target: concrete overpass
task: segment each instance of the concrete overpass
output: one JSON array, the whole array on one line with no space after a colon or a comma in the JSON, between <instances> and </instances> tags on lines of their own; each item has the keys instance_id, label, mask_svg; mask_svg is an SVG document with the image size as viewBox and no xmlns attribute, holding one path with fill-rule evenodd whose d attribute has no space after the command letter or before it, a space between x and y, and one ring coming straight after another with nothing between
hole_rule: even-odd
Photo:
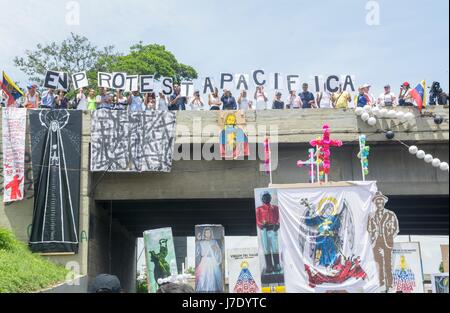
<instances>
[{"instance_id":1,"label":"concrete overpass","mask_svg":"<svg viewBox=\"0 0 450 313\"><path fill-rule=\"evenodd\" d=\"M84 111L81 185L80 232L82 237L78 255L48 256L51 260L65 265L75 261L80 273L92 276L102 272L110 272L119 276L127 290L133 290L136 270L136 240L144 230L160 227L172 226L175 236L184 237L194 235L194 224L211 223L224 224L227 236L256 235L253 199L253 189L268 186L268 176L260 170L261 160L224 161L186 160L175 161L171 174L151 173L134 174L116 173L90 173L89 168L90 114ZM356 157L358 149L357 136L362 133L367 135L371 148L369 180L378 180L379 189L392 198L388 205L398 213L403 234L448 234L448 207L449 175L410 155L405 147L395 140L388 140L379 129L396 131L396 138L410 144L414 144L444 161L449 161L448 107L427 108L427 116L418 116L412 124L404 124L390 120L382 120L376 128L369 127L356 116L352 110L315 110L247 112L246 117L248 129L278 130L278 154L273 157L278 160L274 178L274 184L308 182L307 171L296 168L297 159L306 159L309 140L321 135L321 127L325 122L331 126L333 138L344 140L344 147L332 150L332 173L330 179L334 181L361 179L360 163ZM218 142L218 130L208 126L217 126L218 112L186 112L178 112L176 160L195 146ZM21 240L27 242L32 218L33 195L29 145L27 142L26 160L27 164L26 200L9 205L0 204L0 227L11 228ZM433 122L432 113L445 117L445 122L439 126Z\"/></svg>"}]
</instances>

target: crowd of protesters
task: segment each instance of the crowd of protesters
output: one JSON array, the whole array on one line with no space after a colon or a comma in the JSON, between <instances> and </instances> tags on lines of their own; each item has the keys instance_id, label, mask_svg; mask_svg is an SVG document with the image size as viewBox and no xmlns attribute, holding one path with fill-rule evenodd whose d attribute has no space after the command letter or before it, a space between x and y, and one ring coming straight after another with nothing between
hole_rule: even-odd
<instances>
[{"instance_id":1,"label":"crowd of protesters","mask_svg":"<svg viewBox=\"0 0 450 313\"><path fill-rule=\"evenodd\" d=\"M258 86L252 96L245 90L240 91L239 96L235 97L230 90L224 90L221 94L217 88L207 96L207 100L203 99L199 91L195 91L192 97L181 96L181 89L179 85L173 85L173 94L168 96L161 92L157 94L153 92L142 95L138 92L125 93L121 90L110 91L100 87L98 92L93 89L86 90L82 88L73 96L69 99L65 91L48 89L39 94L37 85L28 85L28 90L22 100L14 105L30 109L63 109L96 110L100 109L137 111L154 110L164 111L193 110L271 110L325 108L345 109L349 108L369 106L387 107L406 106L416 106L411 85L407 82L403 82L399 96L392 93L390 85L385 85L383 93L376 97L371 93L369 84L365 84L359 87L357 94L353 95L347 91L330 92L326 91L312 93L307 83L303 84L300 92L293 90L284 96L281 91L276 91L273 99L269 99L268 95L263 86ZM448 104L448 95L443 92L436 104Z\"/></svg>"}]
</instances>

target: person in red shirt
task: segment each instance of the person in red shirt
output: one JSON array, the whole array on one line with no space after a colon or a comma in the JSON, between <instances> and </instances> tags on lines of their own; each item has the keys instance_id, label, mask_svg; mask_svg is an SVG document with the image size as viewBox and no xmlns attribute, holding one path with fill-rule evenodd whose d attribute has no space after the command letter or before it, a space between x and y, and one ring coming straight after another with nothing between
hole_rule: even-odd
<instances>
[{"instance_id":1,"label":"person in red shirt","mask_svg":"<svg viewBox=\"0 0 450 313\"><path fill-rule=\"evenodd\" d=\"M22 198L22 195L20 189L20 185L23 179L23 176L21 179L19 175L15 175L12 181L11 181L5 186L5 190L11 189L11 194L10 199L14 201L15 200L19 200L17 199Z\"/></svg>"},{"instance_id":2,"label":"person in red shirt","mask_svg":"<svg viewBox=\"0 0 450 313\"><path fill-rule=\"evenodd\" d=\"M266 274L280 273L282 270L280 263L280 259L278 241L278 231L280 227L279 216L279 207L271 204L272 198L271 194L266 191L261 196L262 205L256 209L256 213L257 225L260 230L266 264L264 272Z\"/></svg>"}]
</instances>

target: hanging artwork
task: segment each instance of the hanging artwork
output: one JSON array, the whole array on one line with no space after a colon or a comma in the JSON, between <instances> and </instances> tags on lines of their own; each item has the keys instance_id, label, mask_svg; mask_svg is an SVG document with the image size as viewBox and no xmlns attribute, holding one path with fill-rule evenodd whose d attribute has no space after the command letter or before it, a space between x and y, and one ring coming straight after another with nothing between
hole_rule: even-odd
<instances>
[{"instance_id":1,"label":"hanging artwork","mask_svg":"<svg viewBox=\"0 0 450 313\"><path fill-rule=\"evenodd\" d=\"M174 243L171 228L163 228L161 229L152 230L144 232L144 241L148 284L150 293L156 293L159 288L158 280L161 280L178 274Z\"/></svg>"},{"instance_id":2,"label":"hanging artwork","mask_svg":"<svg viewBox=\"0 0 450 313\"><path fill-rule=\"evenodd\" d=\"M385 205L389 199L380 192L377 192L372 199L374 210L368 221L367 228L370 235L373 251L378 268L381 291L390 291L393 287L392 262L392 251L394 247L394 238L399 234L399 225L397 217L394 212L385 209Z\"/></svg>"},{"instance_id":3,"label":"hanging artwork","mask_svg":"<svg viewBox=\"0 0 450 313\"><path fill-rule=\"evenodd\" d=\"M224 293L225 277L225 256L224 239L225 235L223 226L217 225L199 225L195 227L196 241L195 262L196 266L195 275L195 291L201 293Z\"/></svg>"},{"instance_id":4,"label":"hanging artwork","mask_svg":"<svg viewBox=\"0 0 450 313\"><path fill-rule=\"evenodd\" d=\"M441 273L437 274L432 274L431 277L432 293L449 293L449 273Z\"/></svg>"},{"instance_id":5,"label":"hanging artwork","mask_svg":"<svg viewBox=\"0 0 450 313\"><path fill-rule=\"evenodd\" d=\"M239 114L244 114L239 112L228 112L226 113L222 113L220 120L220 123L224 123L223 129L220 135L220 149L221 157L228 160L232 160L241 159L249 155L249 143L247 135L242 127L242 123L239 118Z\"/></svg>"},{"instance_id":6,"label":"hanging artwork","mask_svg":"<svg viewBox=\"0 0 450 313\"><path fill-rule=\"evenodd\" d=\"M24 177L25 151L26 125L27 109L21 108L12 108L3 108L2 121L2 133L3 155L3 165L4 189L3 202L12 202L22 200L24 196Z\"/></svg>"},{"instance_id":7,"label":"hanging artwork","mask_svg":"<svg viewBox=\"0 0 450 313\"><path fill-rule=\"evenodd\" d=\"M175 142L176 126L176 112L171 112L155 111L133 112L110 110L98 110L93 112L91 128L91 171L128 172L170 172L172 167L173 155L173 151Z\"/></svg>"},{"instance_id":8,"label":"hanging artwork","mask_svg":"<svg viewBox=\"0 0 450 313\"><path fill-rule=\"evenodd\" d=\"M250 249L236 249L228 251L228 267L229 293L261 293L261 281L258 254L258 248Z\"/></svg>"},{"instance_id":9,"label":"hanging artwork","mask_svg":"<svg viewBox=\"0 0 450 313\"><path fill-rule=\"evenodd\" d=\"M79 240L78 231L79 221L81 157L81 134L82 120L81 111L55 110L30 110L30 126L32 153L32 162L34 182L34 206L31 236L29 245L33 252L50 253L62 253L66 252L77 253Z\"/></svg>"},{"instance_id":10,"label":"hanging artwork","mask_svg":"<svg viewBox=\"0 0 450 313\"><path fill-rule=\"evenodd\" d=\"M377 269L375 265L369 234L365 225L371 210L371 199L377 189L375 182L353 182L329 186L317 187L312 187L308 184L302 184L295 187L278 188L278 201L280 208L280 240L285 274L286 292L295 293L307 292L322 293L338 292L361 293L369 293L376 292L379 286Z\"/></svg>"},{"instance_id":11,"label":"hanging artwork","mask_svg":"<svg viewBox=\"0 0 450 313\"><path fill-rule=\"evenodd\" d=\"M416 242L406 242L404 243L395 243L392 252L392 266L393 284L392 293L424 293L422 265L421 262L420 243Z\"/></svg>"},{"instance_id":12,"label":"hanging artwork","mask_svg":"<svg viewBox=\"0 0 450 313\"><path fill-rule=\"evenodd\" d=\"M262 293L281 293L285 291L284 278L284 272L279 242L279 238L280 220L278 203L277 198L277 190L269 188L267 189L255 189L256 220L259 244L259 257L261 273Z\"/></svg>"}]
</instances>

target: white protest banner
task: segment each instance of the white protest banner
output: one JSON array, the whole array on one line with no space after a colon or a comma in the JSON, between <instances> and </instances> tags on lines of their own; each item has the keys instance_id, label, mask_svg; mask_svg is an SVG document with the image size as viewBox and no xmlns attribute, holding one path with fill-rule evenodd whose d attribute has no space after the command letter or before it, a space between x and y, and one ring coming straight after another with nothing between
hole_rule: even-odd
<instances>
[{"instance_id":1,"label":"white protest banner","mask_svg":"<svg viewBox=\"0 0 450 313\"><path fill-rule=\"evenodd\" d=\"M202 84L203 94L212 93L213 93L215 88L219 88L218 87L213 77L205 77Z\"/></svg>"},{"instance_id":2,"label":"white protest banner","mask_svg":"<svg viewBox=\"0 0 450 313\"><path fill-rule=\"evenodd\" d=\"M67 91L69 87L69 77L67 73L54 71L47 71L45 76L44 83L44 87L46 88L58 90L62 90Z\"/></svg>"},{"instance_id":3,"label":"white protest banner","mask_svg":"<svg viewBox=\"0 0 450 313\"><path fill-rule=\"evenodd\" d=\"M161 91L162 91L164 95L172 95L174 90L173 89L173 79L170 77L165 77L161 78Z\"/></svg>"},{"instance_id":4,"label":"white protest banner","mask_svg":"<svg viewBox=\"0 0 450 313\"><path fill-rule=\"evenodd\" d=\"M3 164L4 186L4 191L3 202L11 202L18 201L23 199L24 183L25 142L27 109L21 108L4 108L2 118L3 129L2 133L3 151Z\"/></svg>"},{"instance_id":5,"label":"white protest banner","mask_svg":"<svg viewBox=\"0 0 450 313\"><path fill-rule=\"evenodd\" d=\"M254 82L256 86L262 86L266 85L267 81L265 71L261 69L257 69L252 72L252 77Z\"/></svg>"},{"instance_id":6,"label":"white protest banner","mask_svg":"<svg viewBox=\"0 0 450 313\"><path fill-rule=\"evenodd\" d=\"M112 79L111 81L112 89L118 89L122 90L126 88L125 87L127 82L127 74L125 73L112 73Z\"/></svg>"},{"instance_id":7,"label":"white protest banner","mask_svg":"<svg viewBox=\"0 0 450 313\"><path fill-rule=\"evenodd\" d=\"M262 293L261 284L261 279L258 248L253 248L228 250L228 262L229 284L229 293Z\"/></svg>"},{"instance_id":8,"label":"white protest banner","mask_svg":"<svg viewBox=\"0 0 450 313\"><path fill-rule=\"evenodd\" d=\"M194 83L190 81L183 81L182 83L181 81L180 90L181 88L180 95L183 97L193 97L194 93Z\"/></svg>"},{"instance_id":9,"label":"white protest banner","mask_svg":"<svg viewBox=\"0 0 450 313\"><path fill-rule=\"evenodd\" d=\"M285 88L284 80L283 77L284 77L283 74L279 73L272 73L269 77L270 88L274 89L275 90L284 90Z\"/></svg>"},{"instance_id":10,"label":"white protest banner","mask_svg":"<svg viewBox=\"0 0 450 313\"><path fill-rule=\"evenodd\" d=\"M240 73L241 74L235 74L236 88L238 90L244 90L248 91L249 89L249 84L250 78L248 74L244 74Z\"/></svg>"},{"instance_id":11,"label":"white protest banner","mask_svg":"<svg viewBox=\"0 0 450 313\"><path fill-rule=\"evenodd\" d=\"M152 75L142 75L139 77L140 85L140 93L142 94L149 93L154 91L154 76Z\"/></svg>"},{"instance_id":12,"label":"white protest banner","mask_svg":"<svg viewBox=\"0 0 450 313\"><path fill-rule=\"evenodd\" d=\"M395 243L392 252L392 266L394 285L394 293L424 293L422 265L421 263L420 244L417 242L405 242L403 243Z\"/></svg>"},{"instance_id":13,"label":"white protest banner","mask_svg":"<svg viewBox=\"0 0 450 313\"><path fill-rule=\"evenodd\" d=\"M98 87L105 88L112 88L112 74L108 73L100 72L98 72Z\"/></svg>"},{"instance_id":14,"label":"white protest banner","mask_svg":"<svg viewBox=\"0 0 450 313\"><path fill-rule=\"evenodd\" d=\"M125 92L130 92L139 91L139 76L137 75L128 75L126 79L127 81L127 82L124 89L125 89Z\"/></svg>"},{"instance_id":15,"label":"white protest banner","mask_svg":"<svg viewBox=\"0 0 450 313\"><path fill-rule=\"evenodd\" d=\"M88 87L89 85L86 72L80 72L72 75L72 79L73 85L75 90L79 90L77 89Z\"/></svg>"},{"instance_id":16,"label":"white protest banner","mask_svg":"<svg viewBox=\"0 0 450 313\"><path fill-rule=\"evenodd\" d=\"M233 84L234 76L232 73L221 73L220 76L220 89L223 90L230 90L234 88L234 82Z\"/></svg>"},{"instance_id":17,"label":"white protest banner","mask_svg":"<svg viewBox=\"0 0 450 313\"><path fill-rule=\"evenodd\" d=\"M379 275L373 252L369 233L367 229L367 222L372 209L372 198L377 190L376 182L351 182L341 186L332 186L285 188L279 188L277 195L280 214L280 240L285 274L286 292L293 293L311 292L318 293L342 292L351 293L376 293L379 289ZM263 230L266 213L264 205L258 215L262 223ZM271 235L266 226L267 236Z\"/></svg>"}]
</instances>

